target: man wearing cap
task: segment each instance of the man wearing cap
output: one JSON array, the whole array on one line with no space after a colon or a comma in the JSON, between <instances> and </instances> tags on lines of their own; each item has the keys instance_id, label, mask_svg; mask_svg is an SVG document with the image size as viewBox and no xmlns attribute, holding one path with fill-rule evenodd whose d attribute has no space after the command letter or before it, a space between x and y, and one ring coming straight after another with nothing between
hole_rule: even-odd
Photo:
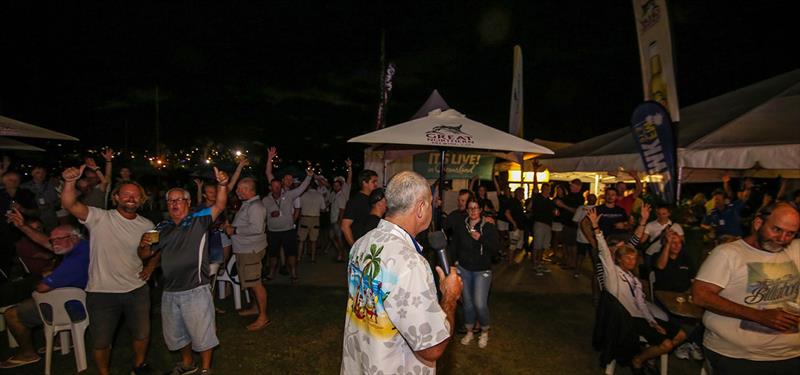
<instances>
[{"instance_id":1,"label":"man wearing cap","mask_svg":"<svg viewBox=\"0 0 800 375\"><path fill-rule=\"evenodd\" d=\"M324 195L317 189L317 182L312 182L308 189L300 196L301 214L298 225L297 231L299 252L298 257L302 261L305 250L305 246L306 240L308 240L310 257L312 263L316 262L316 248L320 227L320 217L322 212L326 207Z\"/></svg>"}]
</instances>

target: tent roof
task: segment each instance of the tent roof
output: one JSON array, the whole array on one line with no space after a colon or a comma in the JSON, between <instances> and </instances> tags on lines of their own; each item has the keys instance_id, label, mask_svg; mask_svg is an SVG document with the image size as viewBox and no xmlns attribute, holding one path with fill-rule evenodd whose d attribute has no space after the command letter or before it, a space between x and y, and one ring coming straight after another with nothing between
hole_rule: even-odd
<instances>
[{"instance_id":1,"label":"tent roof","mask_svg":"<svg viewBox=\"0 0 800 375\"><path fill-rule=\"evenodd\" d=\"M715 168L748 169L758 160L764 168L785 169L793 163L795 167L800 164L800 132L794 130L800 122L800 69L798 69L686 107L681 110L682 121L677 125L677 140L679 151L679 165L696 168ZM555 155L542 157L540 162L556 170L567 171L615 170L621 166L631 169L644 170L637 148L629 127L624 127L585 140L558 151ZM731 160L731 155L741 156ZM766 146L760 149L752 146Z\"/></svg>"},{"instance_id":2,"label":"tent roof","mask_svg":"<svg viewBox=\"0 0 800 375\"><path fill-rule=\"evenodd\" d=\"M542 154L553 154L550 149L470 119L453 109L442 111L437 109L431 112L426 116L352 138L347 142L381 145L385 144L409 146L416 148L423 146L433 149L442 147L499 151L528 152Z\"/></svg>"},{"instance_id":3,"label":"tent roof","mask_svg":"<svg viewBox=\"0 0 800 375\"><path fill-rule=\"evenodd\" d=\"M61 133L37 126L3 116L0 116L0 136L9 136L24 137L37 138L56 139L78 141L79 139L66 134Z\"/></svg>"}]
</instances>

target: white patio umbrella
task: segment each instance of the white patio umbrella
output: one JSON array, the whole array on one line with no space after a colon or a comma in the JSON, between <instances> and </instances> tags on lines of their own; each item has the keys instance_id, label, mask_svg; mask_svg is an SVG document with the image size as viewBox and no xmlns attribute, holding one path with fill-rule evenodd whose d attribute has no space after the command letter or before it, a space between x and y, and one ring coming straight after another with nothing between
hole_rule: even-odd
<instances>
[{"instance_id":1,"label":"white patio umbrella","mask_svg":"<svg viewBox=\"0 0 800 375\"><path fill-rule=\"evenodd\" d=\"M4 137L0 137L0 149L12 150L27 151L38 151L40 152L45 151L44 149L18 141L13 139Z\"/></svg>"},{"instance_id":2,"label":"white patio umbrella","mask_svg":"<svg viewBox=\"0 0 800 375\"><path fill-rule=\"evenodd\" d=\"M453 109L442 110L438 109L429 112L426 116L388 127L349 139L347 143L364 143L371 144L380 148L426 148L440 150L440 163L439 186L443 186L445 157L446 149L478 149L486 151L500 151L545 154L554 154L550 149L470 119ZM440 199L444 191L439 188Z\"/></svg>"},{"instance_id":3,"label":"white patio umbrella","mask_svg":"<svg viewBox=\"0 0 800 375\"><path fill-rule=\"evenodd\" d=\"M0 136L10 136L36 138L55 139L77 141L80 140L72 136L30 124L10 118L2 116L0 116Z\"/></svg>"}]
</instances>

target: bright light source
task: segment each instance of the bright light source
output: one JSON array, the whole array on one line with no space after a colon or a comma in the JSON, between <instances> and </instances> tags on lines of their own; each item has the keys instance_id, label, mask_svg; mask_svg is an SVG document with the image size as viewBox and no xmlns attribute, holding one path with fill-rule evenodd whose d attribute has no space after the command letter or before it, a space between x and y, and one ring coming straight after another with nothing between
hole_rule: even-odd
<instances>
[{"instance_id":1,"label":"bright light source","mask_svg":"<svg viewBox=\"0 0 800 375\"><path fill-rule=\"evenodd\" d=\"M210 159L206 159L205 162L206 164L210 164L211 162L211 160Z\"/></svg>"},{"instance_id":2,"label":"bright light source","mask_svg":"<svg viewBox=\"0 0 800 375\"><path fill-rule=\"evenodd\" d=\"M237 156L241 156L242 154L242 152L238 150L236 152L235 150L235 155Z\"/></svg>"}]
</instances>

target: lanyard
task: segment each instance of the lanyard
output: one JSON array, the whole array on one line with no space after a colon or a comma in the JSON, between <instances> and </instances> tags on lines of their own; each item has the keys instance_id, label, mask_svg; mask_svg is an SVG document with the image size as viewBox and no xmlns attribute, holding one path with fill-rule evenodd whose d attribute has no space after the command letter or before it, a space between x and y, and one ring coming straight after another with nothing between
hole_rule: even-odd
<instances>
[{"instance_id":1,"label":"lanyard","mask_svg":"<svg viewBox=\"0 0 800 375\"><path fill-rule=\"evenodd\" d=\"M406 234L408 235L412 242L415 248L416 252L422 255L422 248L419 244L411 234L401 227Z\"/></svg>"}]
</instances>

